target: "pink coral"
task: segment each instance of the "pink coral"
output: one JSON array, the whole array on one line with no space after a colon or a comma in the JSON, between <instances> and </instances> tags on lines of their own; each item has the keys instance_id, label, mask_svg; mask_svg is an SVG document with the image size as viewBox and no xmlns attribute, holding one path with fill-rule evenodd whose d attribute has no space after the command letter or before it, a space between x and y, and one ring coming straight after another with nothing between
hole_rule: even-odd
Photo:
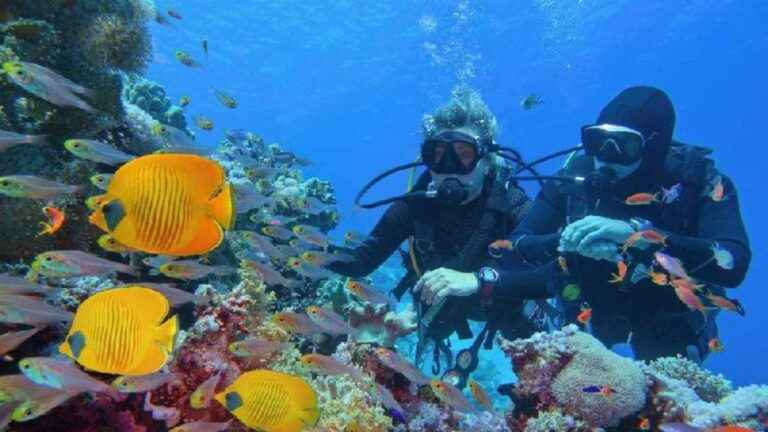
<instances>
[{"instance_id":1,"label":"pink coral","mask_svg":"<svg viewBox=\"0 0 768 432\"><path fill-rule=\"evenodd\" d=\"M413 332L418 328L415 322L415 313L411 310L406 310L398 313L390 312L387 305L376 305L368 303L364 304L356 304L350 307L349 312L349 323L359 331L355 338L355 342L368 343L376 343L382 346L389 347L393 347L396 340Z\"/></svg>"}]
</instances>

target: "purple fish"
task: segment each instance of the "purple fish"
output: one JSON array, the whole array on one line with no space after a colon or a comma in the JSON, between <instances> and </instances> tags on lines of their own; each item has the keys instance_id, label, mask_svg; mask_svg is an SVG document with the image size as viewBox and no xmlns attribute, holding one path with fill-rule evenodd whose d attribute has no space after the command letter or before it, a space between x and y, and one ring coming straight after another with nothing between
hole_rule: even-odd
<instances>
[{"instance_id":1,"label":"purple fish","mask_svg":"<svg viewBox=\"0 0 768 432\"><path fill-rule=\"evenodd\" d=\"M656 252L654 255L656 262L670 274L674 276L679 278L683 278L687 279L688 275L679 259L670 256L661 252Z\"/></svg>"},{"instance_id":2,"label":"purple fish","mask_svg":"<svg viewBox=\"0 0 768 432\"><path fill-rule=\"evenodd\" d=\"M0 194L15 198L24 198L46 200L52 200L60 196L77 192L81 187L64 184L31 175L12 175L10 176L0 177Z\"/></svg>"},{"instance_id":3,"label":"purple fish","mask_svg":"<svg viewBox=\"0 0 768 432\"><path fill-rule=\"evenodd\" d=\"M36 64L24 62L8 62L3 64L3 69L11 81L25 90L57 106L66 106L79 108L91 113L98 112L87 103L81 99L79 95L91 96L93 92L48 69Z\"/></svg>"},{"instance_id":4,"label":"purple fish","mask_svg":"<svg viewBox=\"0 0 768 432\"><path fill-rule=\"evenodd\" d=\"M8 294L9 295L0 295L0 322L7 323L34 325L54 324L64 322L70 322L73 318L73 314L65 310L57 308L46 303L42 300L34 297Z\"/></svg>"},{"instance_id":5,"label":"purple fish","mask_svg":"<svg viewBox=\"0 0 768 432\"><path fill-rule=\"evenodd\" d=\"M299 281L288 279L284 277L281 273L271 267L269 264L251 260L243 260L245 266L256 272L261 279L268 285L275 286L283 286L287 288L294 288L300 285Z\"/></svg>"},{"instance_id":6,"label":"purple fish","mask_svg":"<svg viewBox=\"0 0 768 432\"><path fill-rule=\"evenodd\" d=\"M50 293L54 290L46 286L37 284L24 278L0 274L0 294L21 294L25 295L32 294L46 294Z\"/></svg>"},{"instance_id":7,"label":"purple fish","mask_svg":"<svg viewBox=\"0 0 768 432\"><path fill-rule=\"evenodd\" d=\"M333 335L351 334L353 335L357 333L357 330L352 327L340 316L333 311L315 306L308 306L306 311L311 320L326 333Z\"/></svg>"},{"instance_id":8,"label":"purple fish","mask_svg":"<svg viewBox=\"0 0 768 432\"><path fill-rule=\"evenodd\" d=\"M138 270L130 266L120 263L107 260L94 255L77 250L61 250L59 251L50 251L38 255L32 265L33 271L49 277L101 276L116 272L138 276Z\"/></svg>"},{"instance_id":9,"label":"purple fish","mask_svg":"<svg viewBox=\"0 0 768 432\"><path fill-rule=\"evenodd\" d=\"M24 135L9 131L0 130L0 152L3 152L17 145L24 144L45 144L47 141L47 136L43 135Z\"/></svg>"},{"instance_id":10,"label":"purple fish","mask_svg":"<svg viewBox=\"0 0 768 432\"><path fill-rule=\"evenodd\" d=\"M662 196L663 194L662 202L665 204L669 204L675 202L679 198L682 191L682 183L678 183L667 189L662 187Z\"/></svg>"},{"instance_id":11,"label":"purple fish","mask_svg":"<svg viewBox=\"0 0 768 432\"><path fill-rule=\"evenodd\" d=\"M41 330L41 328L33 328L33 329L11 332L0 334L0 357L13 350L35 334Z\"/></svg>"},{"instance_id":12,"label":"purple fish","mask_svg":"<svg viewBox=\"0 0 768 432\"><path fill-rule=\"evenodd\" d=\"M667 423L659 425L659 430L663 432L703 432L703 429L692 426L685 423L676 422L674 423Z\"/></svg>"},{"instance_id":13,"label":"purple fish","mask_svg":"<svg viewBox=\"0 0 768 432\"><path fill-rule=\"evenodd\" d=\"M92 377L78 368L75 364L65 360L47 357L29 357L22 359L19 363L20 370L26 377L37 384L76 393L87 392L106 393L115 400L124 400L121 394L113 387Z\"/></svg>"}]
</instances>

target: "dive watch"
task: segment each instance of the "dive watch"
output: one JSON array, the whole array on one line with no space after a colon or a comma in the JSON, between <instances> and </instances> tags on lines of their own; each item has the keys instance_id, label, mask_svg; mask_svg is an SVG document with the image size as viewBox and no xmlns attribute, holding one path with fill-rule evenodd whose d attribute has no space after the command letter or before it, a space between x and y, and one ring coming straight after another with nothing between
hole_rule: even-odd
<instances>
[{"instance_id":1,"label":"dive watch","mask_svg":"<svg viewBox=\"0 0 768 432\"><path fill-rule=\"evenodd\" d=\"M494 269L490 267L481 267L476 275L479 282L479 290L481 306L486 307L490 306L492 303L493 294L500 277L498 272Z\"/></svg>"}]
</instances>

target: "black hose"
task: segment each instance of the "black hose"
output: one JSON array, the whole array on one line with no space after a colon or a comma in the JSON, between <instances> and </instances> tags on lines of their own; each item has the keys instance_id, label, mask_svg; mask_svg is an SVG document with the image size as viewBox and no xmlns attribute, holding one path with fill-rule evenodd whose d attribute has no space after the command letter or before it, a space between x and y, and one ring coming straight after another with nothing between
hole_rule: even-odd
<instances>
[{"instance_id":1,"label":"black hose","mask_svg":"<svg viewBox=\"0 0 768 432\"><path fill-rule=\"evenodd\" d=\"M563 155L568 154L575 151L581 150L583 147L580 145L564 150L560 151L538 159L531 162L523 166L523 167L516 171L516 174L521 172L525 170L529 170L532 167L539 164L550 160Z\"/></svg>"},{"instance_id":2,"label":"black hose","mask_svg":"<svg viewBox=\"0 0 768 432\"><path fill-rule=\"evenodd\" d=\"M414 162L398 166L397 166L386 171L370 180L361 190L357 195L354 202L356 205L362 208L369 209L373 208L396 201L411 197L421 196L425 195L425 191L412 192L367 204L361 204L360 201L364 194L376 183L382 179L396 172L405 170L419 166L424 165L424 162Z\"/></svg>"}]
</instances>

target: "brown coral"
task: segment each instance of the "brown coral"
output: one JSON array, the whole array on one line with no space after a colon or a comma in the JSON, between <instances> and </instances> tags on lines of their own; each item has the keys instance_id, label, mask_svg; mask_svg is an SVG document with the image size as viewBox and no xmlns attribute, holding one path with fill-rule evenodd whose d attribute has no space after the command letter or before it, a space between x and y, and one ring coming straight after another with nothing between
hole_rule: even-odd
<instances>
[{"instance_id":1,"label":"brown coral","mask_svg":"<svg viewBox=\"0 0 768 432\"><path fill-rule=\"evenodd\" d=\"M81 35L81 41L85 56L95 66L99 68L109 68L132 72L139 72L145 69L150 59L152 51L152 42L146 25L143 21L127 19L116 15L103 15L95 18Z\"/></svg>"}]
</instances>

